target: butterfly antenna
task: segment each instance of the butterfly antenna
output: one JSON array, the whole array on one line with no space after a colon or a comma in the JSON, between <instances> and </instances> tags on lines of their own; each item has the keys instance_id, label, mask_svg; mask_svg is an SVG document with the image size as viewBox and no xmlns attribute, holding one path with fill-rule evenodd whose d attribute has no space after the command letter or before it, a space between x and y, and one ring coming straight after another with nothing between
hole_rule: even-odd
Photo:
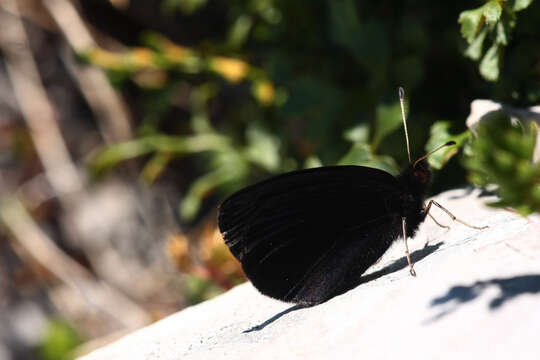
<instances>
[{"instance_id":1,"label":"butterfly antenna","mask_svg":"<svg viewBox=\"0 0 540 360\"><path fill-rule=\"evenodd\" d=\"M418 163L431 155L441 149L448 146L456 145L456 142L454 141L450 141L446 143L441 145L415 161L413 165L414 168L417 164Z\"/></svg>"},{"instance_id":2,"label":"butterfly antenna","mask_svg":"<svg viewBox=\"0 0 540 360\"><path fill-rule=\"evenodd\" d=\"M409 142L406 119L405 113L404 100L405 95L403 87L399 87L399 95L401 110L402 118L404 126L405 135L406 141L407 151L409 162L410 163L411 163L411 159L409 143Z\"/></svg>"}]
</instances>

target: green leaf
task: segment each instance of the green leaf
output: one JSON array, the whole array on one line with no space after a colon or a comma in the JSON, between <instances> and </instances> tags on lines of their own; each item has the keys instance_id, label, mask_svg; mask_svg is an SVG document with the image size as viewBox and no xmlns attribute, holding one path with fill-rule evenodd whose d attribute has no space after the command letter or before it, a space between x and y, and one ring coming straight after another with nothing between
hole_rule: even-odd
<instances>
[{"instance_id":1,"label":"green leaf","mask_svg":"<svg viewBox=\"0 0 540 360\"><path fill-rule=\"evenodd\" d=\"M225 150L211 153L209 157L208 167L210 170L203 175L192 182L187 191L186 194L179 207L179 215L182 220L187 221L191 221L195 218L199 211L203 200L216 190L221 189L228 186L237 189L239 185L245 185L243 181L247 178L250 170L250 165L247 158L241 152L230 147Z\"/></svg>"},{"instance_id":2,"label":"green leaf","mask_svg":"<svg viewBox=\"0 0 540 360\"><path fill-rule=\"evenodd\" d=\"M499 2L499 0L491 0L483 6L482 5L483 15L485 17L486 21L487 24L498 22L501 17L502 11L502 7Z\"/></svg>"},{"instance_id":3,"label":"green leaf","mask_svg":"<svg viewBox=\"0 0 540 360\"><path fill-rule=\"evenodd\" d=\"M313 168L324 166L323 165L320 159L316 156L309 156L304 162L304 169Z\"/></svg>"},{"instance_id":4,"label":"green leaf","mask_svg":"<svg viewBox=\"0 0 540 360\"><path fill-rule=\"evenodd\" d=\"M379 105L376 109L376 118L375 131L372 142L373 149L376 150L383 139L391 133L401 126L402 121L401 116L401 108L399 102L395 102L394 104L390 105L383 104Z\"/></svg>"},{"instance_id":5,"label":"green leaf","mask_svg":"<svg viewBox=\"0 0 540 360\"><path fill-rule=\"evenodd\" d=\"M478 35L474 40L468 47L465 52L465 56L471 59L475 60L479 60L481 57L483 48L483 44L485 39L488 32L487 28L483 28Z\"/></svg>"},{"instance_id":6,"label":"green leaf","mask_svg":"<svg viewBox=\"0 0 540 360\"><path fill-rule=\"evenodd\" d=\"M231 47L235 49L239 49L246 41L253 24L253 20L251 16L245 15L240 15L234 22L229 31L228 35L227 44Z\"/></svg>"},{"instance_id":7,"label":"green leaf","mask_svg":"<svg viewBox=\"0 0 540 360\"><path fill-rule=\"evenodd\" d=\"M533 1L534 0L515 0L514 3L513 10L517 12L522 10L528 7Z\"/></svg>"},{"instance_id":8,"label":"green leaf","mask_svg":"<svg viewBox=\"0 0 540 360\"><path fill-rule=\"evenodd\" d=\"M362 143L355 143L351 148L347 154L338 162L338 165L360 165L365 163L369 161L373 156L370 148L368 144Z\"/></svg>"},{"instance_id":9,"label":"green leaf","mask_svg":"<svg viewBox=\"0 0 540 360\"><path fill-rule=\"evenodd\" d=\"M144 183L149 184L154 183L157 178L166 170L167 166L173 158L171 154L163 152L164 153L158 153L151 158L145 165L140 177Z\"/></svg>"},{"instance_id":10,"label":"green leaf","mask_svg":"<svg viewBox=\"0 0 540 360\"><path fill-rule=\"evenodd\" d=\"M472 10L463 11L460 15L458 21L461 25L461 33L463 37L468 41L466 42L472 43L481 27L483 18L483 8L482 7Z\"/></svg>"},{"instance_id":11,"label":"green leaf","mask_svg":"<svg viewBox=\"0 0 540 360\"><path fill-rule=\"evenodd\" d=\"M377 168L388 172L394 175L398 174L398 167L393 158L386 156L381 156L373 154L368 144L356 143L351 148L347 154L338 162L338 165L359 165Z\"/></svg>"},{"instance_id":12,"label":"green leaf","mask_svg":"<svg viewBox=\"0 0 540 360\"><path fill-rule=\"evenodd\" d=\"M496 26L496 35L495 42L500 45L504 45L504 46L508 45L508 34L505 28L505 26L503 22L499 22Z\"/></svg>"},{"instance_id":13,"label":"green leaf","mask_svg":"<svg viewBox=\"0 0 540 360\"><path fill-rule=\"evenodd\" d=\"M472 10L462 12L458 20L461 24L461 29L462 35L470 45L463 55L477 61L481 59L479 66L479 71L483 78L489 81L495 82L499 79L502 63L502 59L504 47L508 45L510 41L512 30L516 25L517 18L516 14L516 10L530 6L530 1L510 1L490 0L480 7ZM490 44L486 53L482 56L486 36L489 40Z\"/></svg>"},{"instance_id":14,"label":"green leaf","mask_svg":"<svg viewBox=\"0 0 540 360\"><path fill-rule=\"evenodd\" d=\"M59 319L52 319L48 324L45 339L38 349L42 360L47 360L70 359L75 357L69 354L79 345L82 343L81 339L75 330L67 321Z\"/></svg>"},{"instance_id":15,"label":"green leaf","mask_svg":"<svg viewBox=\"0 0 540 360\"><path fill-rule=\"evenodd\" d=\"M117 144L111 145L100 152L91 160L90 165L91 171L94 176L98 175L108 170L119 163L123 161L135 158L153 152L164 152L178 155L191 154L214 150L219 150L230 145L229 139L221 135L209 134L200 134L192 136L178 136L156 135L147 136L133 140Z\"/></svg>"},{"instance_id":16,"label":"green leaf","mask_svg":"<svg viewBox=\"0 0 540 360\"><path fill-rule=\"evenodd\" d=\"M246 150L246 156L249 160L270 172L274 172L278 170L280 165L280 140L275 135L271 134L268 130L257 124L252 124L247 128L246 135L248 142L248 146Z\"/></svg>"},{"instance_id":17,"label":"green leaf","mask_svg":"<svg viewBox=\"0 0 540 360\"><path fill-rule=\"evenodd\" d=\"M363 123L357 125L352 128L348 129L344 134L344 138L349 141L354 143L356 142L367 143L369 139L369 136L370 128L368 124Z\"/></svg>"},{"instance_id":18,"label":"green leaf","mask_svg":"<svg viewBox=\"0 0 540 360\"><path fill-rule=\"evenodd\" d=\"M498 44L494 42L484 56L481 62L479 67L480 73L486 80L494 82L499 78L500 70L499 66L500 56L499 52L500 48Z\"/></svg>"},{"instance_id":19,"label":"green leaf","mask_svg":"<svg viewBox=\"0 0 540 360\"><path fill-rule=\"evenodd\" d=\"M454 135L450 133L451 122L447 121L438 121L431 126L430 133L430 137L425 147L426 153L433 150L437 147L449 141L455 141L457 145L443 148L430 156L428 159L430 165L436 169L441 169L458 151L470 137L471 135L470 131L466 131L460 134Z\"/></svg>"},{"instance_id":20,"label":"green leaf","mask_svg":"<svg viewBox=\"0 0 540 360\"><path fill-rule=\"evenodd\" d=\"M207 197L214 190L219 186L227 182L235 180L236 174L224 168L222 168L207 173L193 182L189 188L184 199L182 200L179 211L180 218L185 221L190 221L194 219L200 209L203 199Z\"/></svg>"}]
</instances>

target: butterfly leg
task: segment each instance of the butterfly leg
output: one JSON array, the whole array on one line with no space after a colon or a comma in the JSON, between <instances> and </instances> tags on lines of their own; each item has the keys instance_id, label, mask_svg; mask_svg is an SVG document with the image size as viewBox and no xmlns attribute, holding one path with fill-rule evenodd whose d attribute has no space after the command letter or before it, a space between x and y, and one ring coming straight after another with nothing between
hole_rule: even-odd
<instances>
[{"instance_id":1,"label":"butterfly leg","mask_svg":"<svg viewBox=\"0 0 540 360\"><path fill-rule=\"evenodd\" d=\"M405 244L406 257L409 265L410 270L410 274L413 276L416 276L416 273L413 267L413 265L410 258L410 255L408 247L406 229L406 218L403 217L402 220L402 226L403 236Z\"/></svg>"},{"instance_id":2,"label":"butterfly leg","mask_svg":"<svg viewBox=\"0 0 540 360\"><path fill-rule=\"evenodd\" d=\"M449 215L452 220L455 221L459 222L464 225L468 227L480 230L483 229L488 228L488 226L479 227L471 225L455 217L451 212L435 201L434 200L430 200L425 208L425 212L427 212L428 213L430 209L432 204L438 207L442 210L448 215Z\"/></svg>"},{"instance_id":3,"label":"butterfly leg","mask_svg":"<svg viewBox=\"0 0 540 360\"><path fill-rule=\"evenodd\" d=\"M428 213L428 214L433 221L440 227L444 228L449 229L450 227L439 223L432 215ZM426 208L425 206L424 208Z\"/></svg>"}]
</instances>

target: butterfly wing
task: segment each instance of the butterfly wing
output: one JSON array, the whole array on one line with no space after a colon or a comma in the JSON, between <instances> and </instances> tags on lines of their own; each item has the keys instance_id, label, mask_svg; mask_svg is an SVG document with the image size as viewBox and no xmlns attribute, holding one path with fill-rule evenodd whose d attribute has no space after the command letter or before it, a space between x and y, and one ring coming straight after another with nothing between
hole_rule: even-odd
<instances>
[{"instance_id":1,"label":"butterfly wing","mask_svg":"<svg viewBox=\"0 0 540 360\"><path fill-rule=\"evenodd\" d=\"M235 257L241 262L245 274L262 293L280 300L312 304L324 301L331 297L344 279L352 271L357 271L358 277L385 252L399 232L401 222L399 214L392 212L392 205L399 197L400 189L396 179L386 172L376 169L358 166L331 166L298 171L281 175L243 189L229 197L219 207L218 224L226 243Z\"/></svg>"}]
</instances>

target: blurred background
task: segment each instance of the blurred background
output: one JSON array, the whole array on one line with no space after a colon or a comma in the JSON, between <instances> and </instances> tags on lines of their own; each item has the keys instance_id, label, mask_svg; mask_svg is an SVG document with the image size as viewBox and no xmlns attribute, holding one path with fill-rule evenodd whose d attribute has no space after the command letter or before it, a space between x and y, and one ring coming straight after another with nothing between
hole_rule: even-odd
<instances>
[{"instance_id":1,"label":"blurred background","mask_svg":"<svg viewBox=\"0 0 540 360\"><path fill-rule=\"evenodd\" d=\"M538 130L531 107L540 103L540 1L434 1L277 0L0 0L0 359L63 359L77 356L190 305L208 299L243 281L241 270L224 245L215 223L217 204L233 191L263 178L286 171L324 165L347 164L374 166L395 174L408 163L398 101L397 87L404 86L408 99L410 139L413 159L450 139L459 144L429 159L436 170L432 193L460 186L494 184L502 200L496 206L512 207L524 215L540 209L540 166L532 160ZM488 99L522 111L521 117L494 110L491 122L472 131L465 125L474 99Z\"/></svg>"}]
</instances>

